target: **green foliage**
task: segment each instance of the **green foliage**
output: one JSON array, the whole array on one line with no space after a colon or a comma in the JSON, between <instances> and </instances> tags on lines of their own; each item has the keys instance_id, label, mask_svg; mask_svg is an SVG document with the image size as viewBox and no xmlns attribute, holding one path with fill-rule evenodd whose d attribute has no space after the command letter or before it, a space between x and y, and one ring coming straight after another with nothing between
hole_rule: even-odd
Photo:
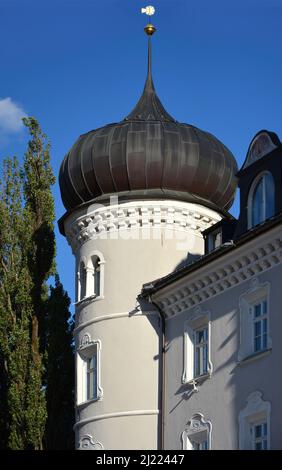
<instances>
[{"instance_id":1,"label":"green foliage","mask_svg":"<svg viewBox=\"0 0 282 470\"><path fill-rule=\"evenodd\" d=\"M61 283L57 274L55 280L55 287L50 288L50 295L47 306L48 316L48 322L47 329L48 333L47 342L48 363L46 397L48 414L45 439L47 449L70 449L74 448L74 435L73 431L74 419L74 353L71 347L73 335L73 322L69 323L69 312L70 300Z\"/></svg>"},{"instance_id":2,"label":"green foliage","mask_svg":"<svg viewBox=\"0 0 282 470\"><path fill-rule=\"evenodd\" d=\"M52 414L53 410L49 405L52 386L47 383L52 381L52 365L48 360L48 352L55 362L56 348L52 347L54 334L61 334L66 351L65 358L71 363L72 357L70 331L65 319L69 317L67 296L64 292L63 319L60 331L56 332L51 322L53 308L58 312L55 301L48 300L47 280L55 271L54 203L51 188L55 181L50 163L50 145L36 120L32 118L25 118L24 123L29 130L30 138L22 169L15 157L4 161L2 176L0 183L0 368L0 447L14 449L42 449L47 419L47 406ZM49 415L48 423L55 420ZM55 289L59 289L58 280Z\"/></svg>"}]
</instances>

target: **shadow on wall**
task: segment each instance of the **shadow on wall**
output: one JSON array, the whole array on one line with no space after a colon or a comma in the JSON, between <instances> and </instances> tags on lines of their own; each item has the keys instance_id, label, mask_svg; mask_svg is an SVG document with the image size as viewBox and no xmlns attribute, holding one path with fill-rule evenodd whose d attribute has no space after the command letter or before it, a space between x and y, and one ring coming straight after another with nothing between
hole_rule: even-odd
<instances>
[{"instance_id":1,"label":"shadow on wall","mask_svg":"<svg viewBox=\"0 0 282 470\"><path fill-rule=\"evenodd\" d=\"M191 264L192 264L198 260L201 256L202 255L198 254L187 253L187 257L182 260L175 268L174 271L177 271Z\"/></svg>"}]
</instances>

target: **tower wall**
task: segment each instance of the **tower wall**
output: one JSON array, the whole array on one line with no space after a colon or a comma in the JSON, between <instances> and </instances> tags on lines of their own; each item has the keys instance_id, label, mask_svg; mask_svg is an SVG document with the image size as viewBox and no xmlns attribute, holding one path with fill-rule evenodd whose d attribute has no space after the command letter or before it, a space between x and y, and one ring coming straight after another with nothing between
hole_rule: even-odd
<instances>
[{"instance_id":1,"label":"tower wall","mask_svg":"<svg viewBox=\"0 0 282 470\"><path fill-rule=\"evenodd\" d=\"M137 299L143 284L170 273L186 261L204 253L204 243L201 232L219 220L221 216L215 212L200 205L174 201L135 201L118 204L116 200L109 206L88 205L70 214L64 223L66 236L76 258L76 287L79 292L81 281L79 276L81 261L86 265L86 295L84 299L76 302L76 321L75 336L76 358L76 447L92 450L99 449L160 449L161 388L162 326L158 311L152 311L152 306L141 305ZM98 351L98 399L83 402L82 395L84 373L81 358L94 344ZM100 297L93 297L93 256L99 257L100 265Z\"/></svg>"}]
</instances>

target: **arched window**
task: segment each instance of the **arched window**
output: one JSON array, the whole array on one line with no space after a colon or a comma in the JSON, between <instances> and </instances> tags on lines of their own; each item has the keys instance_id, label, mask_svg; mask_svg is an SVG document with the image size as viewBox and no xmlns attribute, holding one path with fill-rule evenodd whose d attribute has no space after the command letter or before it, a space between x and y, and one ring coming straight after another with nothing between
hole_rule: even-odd
<instances>
[{"instance_id":1,"label":"arched window","mask_svg":"<svg viewBox=\"0 0 282 470\"><path fill-rule=\"evenodd\" d=\"M250 191L249 197L250 201L249 208L250 208L249 215L249 228L253 227L261 223L274 215L275 211L275 191L273 178L270 173L265 173L257 178L254 183Z\"/></svg>"},{"instance_id":2,"label":"arched window","mask_svg":"<svg viewBox=\"0 0 282 470\"><path fill-rule=\"evenodd\" d=\"M92 259L94 272L93 271L94 283L94 294L96 297L100 297L101 293L101 270L100 259L98 256L94 256Z\"/></svg>"},{"instance_id":3,"label":"arched window","mask_svg":"<svg viewBox=\"0 0 282 470\"><path fill-rule=\"evenodd\" d=\"M86 270L84 262L82 262L80 263L79 272L79 277L78 281L79 291L78 299L79 301L86 297Z\"/></svg>"}]
</instances>

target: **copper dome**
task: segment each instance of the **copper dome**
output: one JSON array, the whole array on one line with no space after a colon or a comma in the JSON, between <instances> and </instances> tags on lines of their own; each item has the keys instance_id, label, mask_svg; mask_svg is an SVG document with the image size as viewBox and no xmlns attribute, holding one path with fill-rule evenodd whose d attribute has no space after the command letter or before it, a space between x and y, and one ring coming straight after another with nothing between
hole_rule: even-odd
<instances>
[{"instance_id":1,"label":"copper dome","mask_svg":"<svg viewBox=\"0 0 282 470\"><path fill-rule=\"evenodd\" d=\"M122 121L81 135L62 162L59 179L62 199L67 211L71 211L83 204L92 201L107 201L112 194L117 194L120 199L153 198L165 198L196 202L223 211L228 209L232 204L237 184L236 178L237 166L235 159L229 150L214 136L191 125L176 122L166 111L158 98L153 84L151 72L151 45L149 40L148 75L142 96L133 111Z\"/></svg>"}]
</instances>

